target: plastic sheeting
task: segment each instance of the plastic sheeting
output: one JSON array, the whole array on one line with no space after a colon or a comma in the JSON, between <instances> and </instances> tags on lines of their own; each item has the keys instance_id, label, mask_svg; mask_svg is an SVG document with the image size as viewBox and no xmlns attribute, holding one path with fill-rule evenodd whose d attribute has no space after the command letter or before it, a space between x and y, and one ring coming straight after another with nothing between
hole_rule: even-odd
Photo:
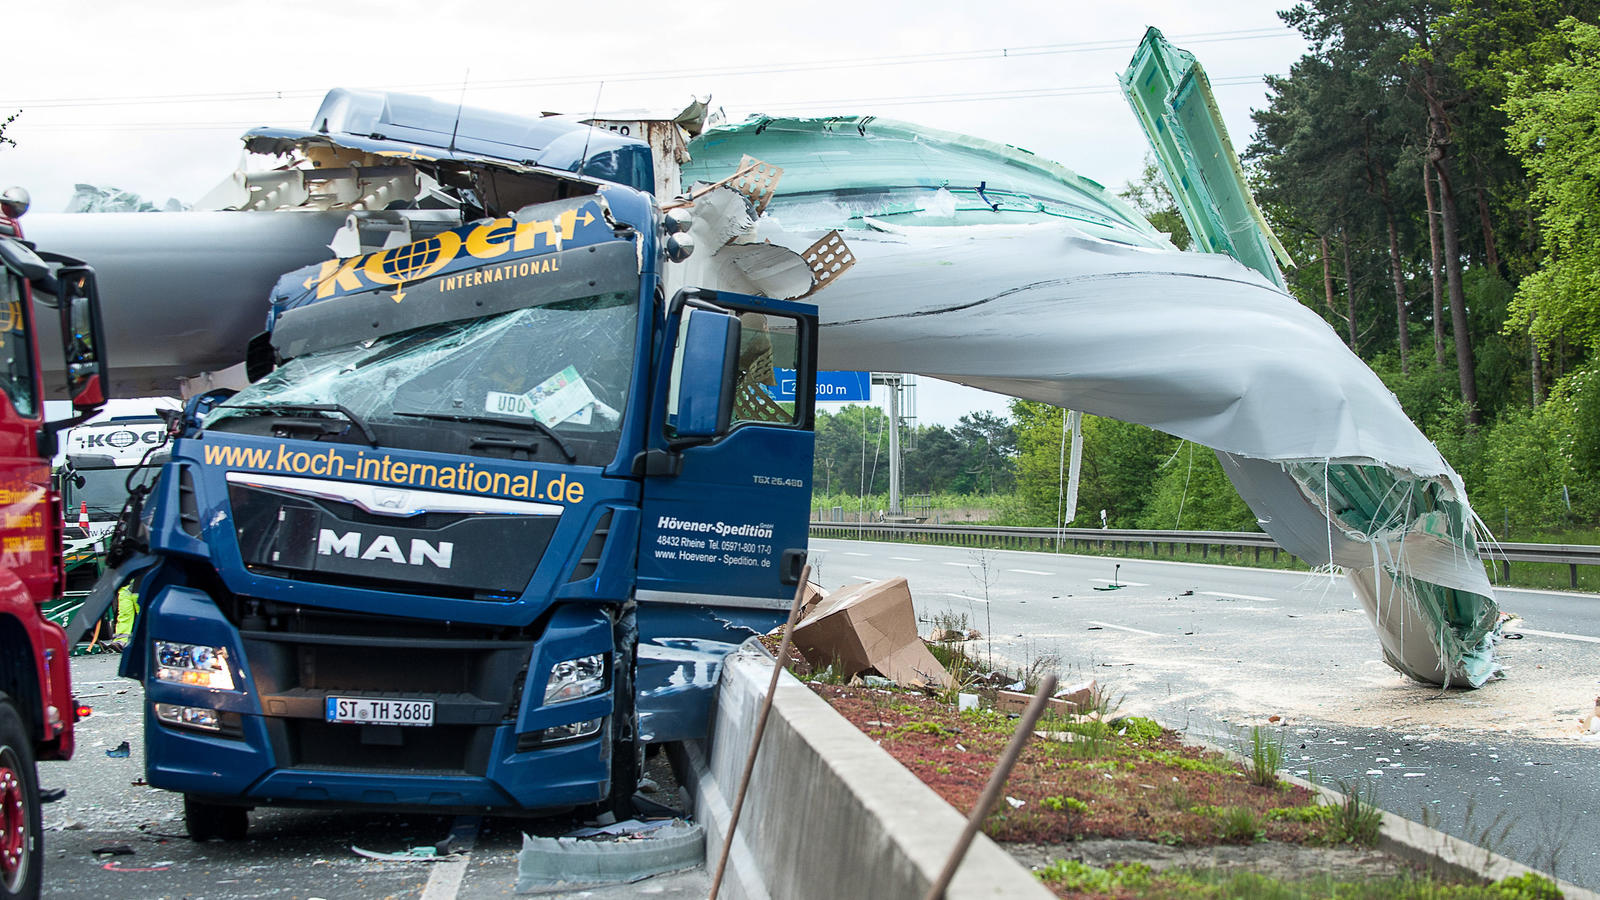
<instances>
[{"instance_id":1,"label":"plastic sheeting","mask_svg":"<svg viewBox=\"0 0 1600 900\"><path fill-rule=\"evenodd\" d=\"M708 181L725 176L745 153L785 169L784 178L755 235L799 251L825 229L842 229L858 263L853 271L813 299L821 307L821 367L916 373L1149 426L1213 448L1266 531L1312 564L1345 566L1365 599L1389 664L1420 681L1476 687L1493 674L1492 637L1497 611L1473 541L1473 518L1459 477L1409 420L1391 393L1320 318L1262 275L1226 255L1177 252L1120 201L1093 183L1018 149L872 119L782 120L762 118L708 132L691 145L693 176Z\"/></svg>"}]
</instances>

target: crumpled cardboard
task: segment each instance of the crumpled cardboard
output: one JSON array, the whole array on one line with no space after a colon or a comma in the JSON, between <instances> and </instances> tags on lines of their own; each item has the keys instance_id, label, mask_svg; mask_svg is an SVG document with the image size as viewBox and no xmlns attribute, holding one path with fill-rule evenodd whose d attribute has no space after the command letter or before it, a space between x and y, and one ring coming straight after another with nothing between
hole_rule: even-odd
<instances>
[{"instance_id":1,"label":"crumpled cardboard","mask_svg":"<svg viewBox=\"0 0 1600 900\"><path fill-rule=\"evenodd\" d=\"M841 589L827 596L794 630L793 641L811 665L822 668L833 664L847 680L869 668L903 686L948 686L949 675L918 636L914 610L906 578L899 577Z\"/></svg>"},{"instance_id":2,"label":"crumpled cardboard","mask_svg":"<svg viewBox=\"0 0 1600 900\"><path fill-rule=\"evenodd\" d=\"M1060 715L1072 715L1086 713L1094 708L1098 687L1094 679L1082 683L1067 686L1057 691L1054 697L1048 701L1047 710ZM1001 689L997 694L995 705L996 710L1005 713L1022 714L1033 700L1030 694Z\"/></svg>"},{"instance_id":3,"label":"crumpled cardboard","mask_svg":"<svg viewBox=\"0 0 1600 900\"><path fill-rule=\"evenodd\" d=\"M811 616L819 605L827 599L829 593L814 581L808 581L803 589L801 606L798 614L797 621L803 621Z\"/></svg>"}]
</instances>

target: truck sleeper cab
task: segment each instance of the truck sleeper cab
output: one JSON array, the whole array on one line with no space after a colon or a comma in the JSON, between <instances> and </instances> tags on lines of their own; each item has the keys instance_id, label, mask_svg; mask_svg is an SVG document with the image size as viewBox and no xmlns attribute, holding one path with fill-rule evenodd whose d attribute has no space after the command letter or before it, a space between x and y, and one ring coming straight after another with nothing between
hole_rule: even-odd
<instances>
[{"instance_id":1,"label":"truck sleeper cab","mask_svg":"<svg viewBox=\"0 0 1600 900\"><path fill-rule=\"evenodd\" d=\"M809 506L812 404L773 402L774 365L814 378L815 308L754 297L687 291L669 301L662 292L658 213L646 194L575 180L587 193L441 232L401 247L289 274L274 293L268 371L241 393L192 399L152 499L147 555L138 568L144 609L122 672L145 682L147 775L151 785L183 793L192 836L243 836L246 807L266 804L524 812L628 801L644 743L700 736L721 655L781 620L803 559Z\"/></svg>"}]
</instances>

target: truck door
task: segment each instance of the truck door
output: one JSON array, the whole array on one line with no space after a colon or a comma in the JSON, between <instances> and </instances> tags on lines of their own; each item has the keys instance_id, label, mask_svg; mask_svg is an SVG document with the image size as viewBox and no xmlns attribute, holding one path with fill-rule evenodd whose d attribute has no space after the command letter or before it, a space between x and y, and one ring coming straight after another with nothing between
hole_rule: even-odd
<instances>
[{"instance_id":1,"label":"truck door","mask_svg":"<svg viewBox=\"0 0 1600 900\"><path fill-rule=\"evenodd\" d=\"M658 379L650 449L644 456L643 517L637 574L641 611L654 604L724 607L754 611L761 620L782 621L792 597L807 547L814 439L816 307L723 292L687 291L678 294L667 314L669 344ZM728 323L727 371L719 378L703 369L712 363L685 344L689 316L703 313ZM686 437L679 404L687 404L697 376L700 384L720 383L726 423L710 433ZM783 393L796 399L778 401L779 377L795 379Z\"/></svg>"}]
</instances>

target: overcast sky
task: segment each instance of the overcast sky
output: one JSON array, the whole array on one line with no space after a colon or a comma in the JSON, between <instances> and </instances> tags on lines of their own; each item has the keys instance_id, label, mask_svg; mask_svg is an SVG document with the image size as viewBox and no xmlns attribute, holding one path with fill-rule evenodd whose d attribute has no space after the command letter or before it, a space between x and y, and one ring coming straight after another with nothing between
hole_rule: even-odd
<instances>
[{"instance_id":1,"label":"overcast sky","mask_svg":"<svg viewBox=\"0 0 1600 900\"><path fill-rule=\"evenodd\" d=\"M1177 45L1196 53L1206 68L1237 149L1250 142L1250 110L1266 103L1262 74L1283 74L1306 47L1276 14L1289 0L1082 2L872 2L849 4L766 2L447 3L412 0L280 0L272 4L149 0L140 3L55 1L9 5L6 77L0 89L0 117L22 110L6 133L18 146L0 148L0 182L26 186L40 211L60 212L78 181L134 191L159 204L171 197L191 203L237 167L240 132L256 125L308 126L325 90L336 86L404 91L513 112L591 112L632 109L676 109L706 94L734 120L759 112L792 115L872 114L962 132L1027 148L1114 189L1137 177L1147 147L1115 81L1148 25L1158 27ZM1004 400L922 378L918 404L923 422L949 424L970 408L1003 409Z\"/></svg>"}]
</instances>

